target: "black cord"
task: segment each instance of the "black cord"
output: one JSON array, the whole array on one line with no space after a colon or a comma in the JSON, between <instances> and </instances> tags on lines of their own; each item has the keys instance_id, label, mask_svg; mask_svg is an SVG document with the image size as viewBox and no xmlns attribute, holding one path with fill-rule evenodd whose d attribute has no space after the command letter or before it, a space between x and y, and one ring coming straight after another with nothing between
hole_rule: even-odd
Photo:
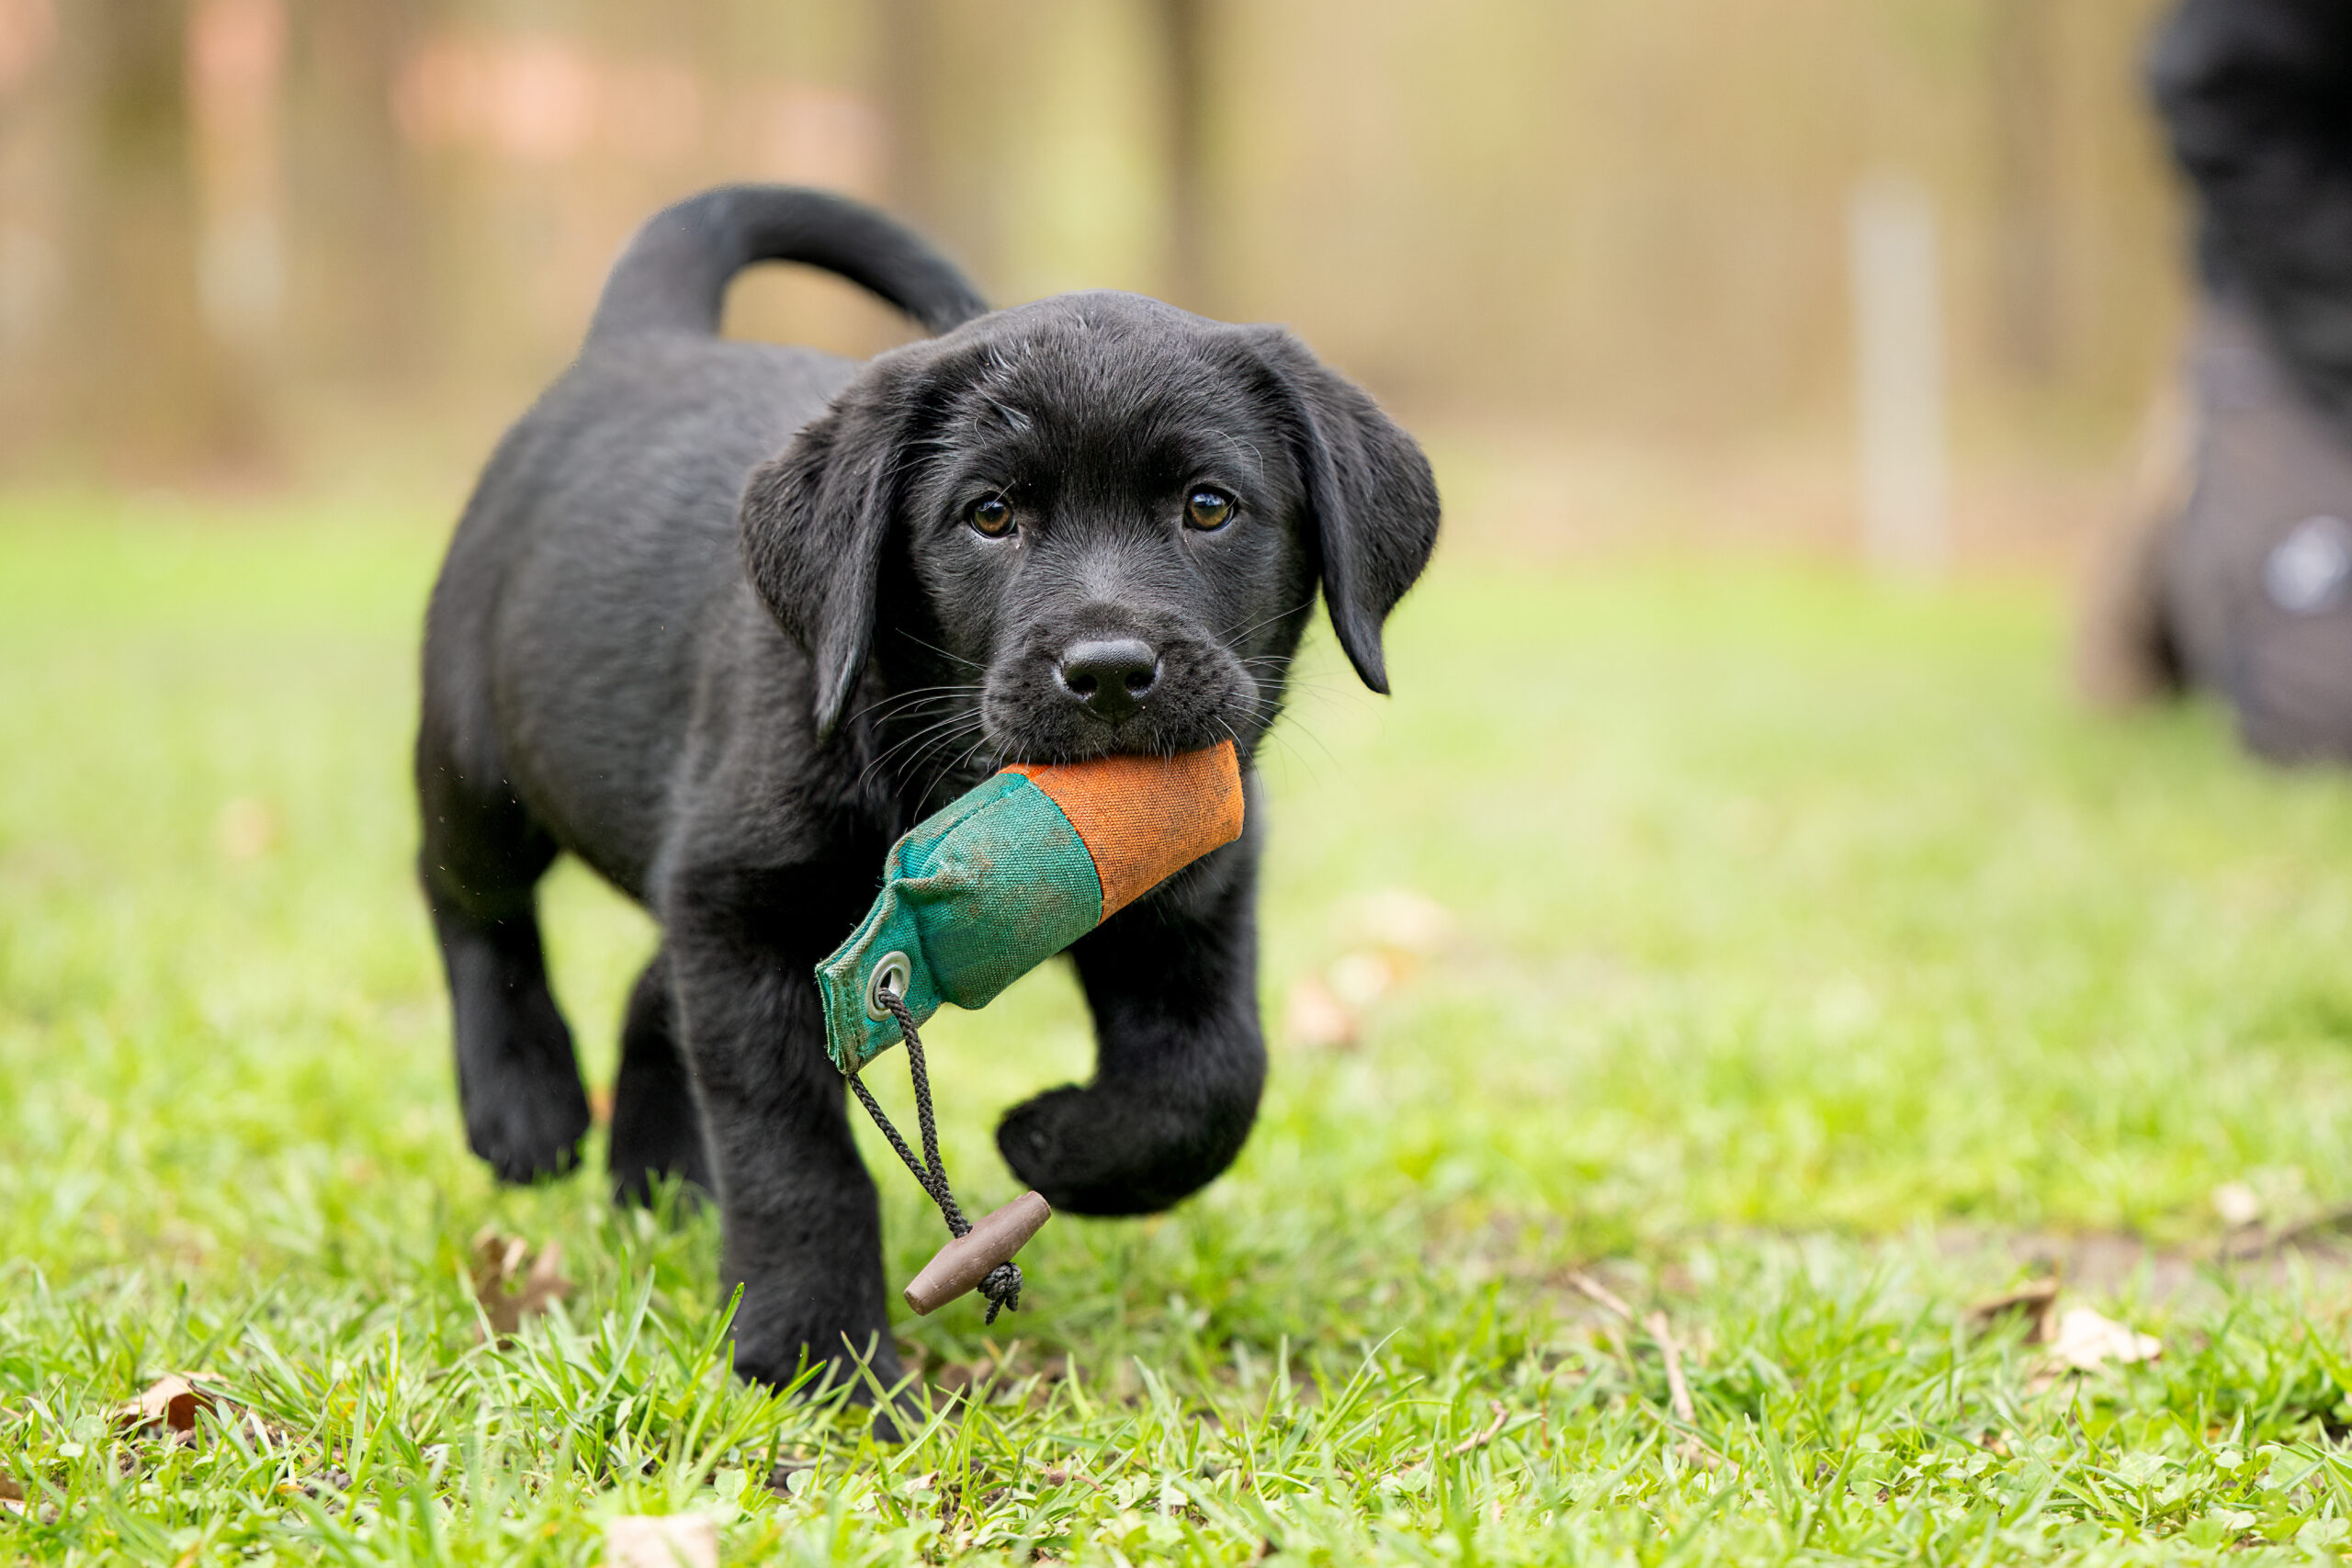
<instances>
[{"instance_id":1,"label":"black cord","mask_svg":"<svg viewBox=\"0 0 2352 1568\"><path fill-rule=\"evenodd\" d=\"M941 1158L924 1051L910 1010L895 989L886 985L875 987L874 997L899 1021L907 1049L924 1157L919 1158L889 1120L855 1069L846 1072L847 1080L869 1115L942 1213L954 1237L961 1238L973 1229L953 1195ZM997 1266L977 1287L989 1303L985 1322L993 1325L1000 1309L1016 1310L1023 1280L1018 1265L1009 1260Z\"/></svg>"}]
</instances>

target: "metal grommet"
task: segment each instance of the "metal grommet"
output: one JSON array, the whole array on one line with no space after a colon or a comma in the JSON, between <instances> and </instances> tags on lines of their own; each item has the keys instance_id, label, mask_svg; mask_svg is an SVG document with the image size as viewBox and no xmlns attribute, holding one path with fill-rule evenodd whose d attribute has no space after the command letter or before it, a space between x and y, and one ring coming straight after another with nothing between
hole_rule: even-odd
<instances>
[{"instance_id":1,"label":"metal grommet","mask_svg":"<svg viewBox=\"0 0 2352 1568\"><path fill-rule=\"evenodd\" d=\"M911 962L904 952L893 951L880 957L870 972L865 990L865 1010L869 1018L877 1021L892 1016L879 999L880 993L886 987L902 998L906 997L911 975Z\"/></svg>"}]
</instances>

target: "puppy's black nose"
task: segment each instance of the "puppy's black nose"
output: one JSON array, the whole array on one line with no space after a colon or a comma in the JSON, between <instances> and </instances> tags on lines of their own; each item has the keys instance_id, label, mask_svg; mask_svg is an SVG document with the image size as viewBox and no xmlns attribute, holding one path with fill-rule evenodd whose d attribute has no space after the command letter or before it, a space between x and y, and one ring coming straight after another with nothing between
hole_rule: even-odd
<instances>
[{"instance_id":1,"label":"puppy's black nose","mask_svg":"<svg viewBox=\"0 0 2352 1568\"><path fill-rule=\"evenodd\" d=\"M1062 687L1103 719L1115 724L1136 711L1158 682L1159 663L1155 649L1136 638L1080 641L1066 649L1057 670Z\"/></svg>"}]
</instances>

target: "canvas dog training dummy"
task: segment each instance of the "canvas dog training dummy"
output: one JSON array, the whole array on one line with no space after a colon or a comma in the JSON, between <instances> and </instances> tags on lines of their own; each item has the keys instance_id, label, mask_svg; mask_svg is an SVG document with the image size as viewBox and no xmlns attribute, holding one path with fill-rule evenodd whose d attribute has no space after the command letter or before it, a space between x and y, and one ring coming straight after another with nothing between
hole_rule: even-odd
<instances>
[{"instance_id":1,"label":"canvas dog training dummy","mask_svg":"<svg viewBox=\"0 0 2352 1568\"><path fill-rule=\"evenodd\" d=\"M938 1168L935 1133L893 1142L959 1235L908 1299L931 1306L976 1282L993 1309L1019 1289L1010 1252L1046 1212L1114 1216L1165 1210L1225 1170L1251 1130L1267 1066L1257 1001L1255 748L1282 711L1291 663L1320 601L1340 651L1369 687L1386 691L1383 624L1429 559L1440 516L1427 460L1374 402L1279 328L1217 323L1136 296L1090 291L990 312L950 263L878 212L809 190L744 186L706 192L650 219L616 262L578 357L497 446L458 527L427 616L416 761L423 883L447 978L467 1139L503 1180L530 1181L573 1166L591 1118L569 1031L548 984L534 889L559 853L571 854L654 917L661 942L629 993L607 1150L616 1197L643 1202L667 1180L707 1192L718 1209L736 1371L780 1385L812 1365L861 1387L899 1382L878 1195L854 1136L855 1071L947 1001L973 1007L1051 954L1066 953L1092 1019L1093 1073L1006 1111L995 1144L1026 1200L970 1225ZM764 259L820 265L896 305L930 334L863 362L718 334L729 279Z\"/></svg>"},{"instance_id":2,"label":"canvas dog training dummy","mask_svg":"<svg viewBox=\"0 0 2352 1568\"><path fill-rule=\"evenodd\" d=\"M1245 807L1235 748L1228 742L1173 758L1114 757L1078 764L1015 766L1000 773L908 833L890 852L882 893L854 934L816 969L825 1011L828 1050L902 1158L939 1205L956 1237L902 1293L910 1307L923 1314L977 1285L990 1293L989 1317L1017 1300L1019 1275L1005 1266L1051 1213L1035 1191L968 1227L950 1192L938 1153L920 1038L911 1032L944 1002L974 1010L1190 863L1241 836ZM925 1146L919 1161L855 1076L868 1060L900 1038L908 1042Z\"/></svg>"}]
</instances>

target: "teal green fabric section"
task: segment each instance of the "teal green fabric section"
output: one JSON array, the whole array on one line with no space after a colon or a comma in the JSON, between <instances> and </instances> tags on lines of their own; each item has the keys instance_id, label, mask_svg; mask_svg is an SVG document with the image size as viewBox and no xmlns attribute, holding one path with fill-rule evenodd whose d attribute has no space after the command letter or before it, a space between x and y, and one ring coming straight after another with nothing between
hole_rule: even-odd
<instances>
[{"instance_id":1,"label":"teal green fabric section","mask_svg":"<svg viewBox=\"0 0 2352 1568\"><path fill-rule=\"evenodd\" d=\"M886 861L882 893L851 938L816 968L831 1057L845 1072L860 1066L902 1038L895 1018L869 1019L865 1005L869 976L876 964L893 951L906 953L912 968L905 999L919 1023L947 1003L968 1009L983 1006L1021 976L1092 929L1101 919L1102 890L1091 853L1055 802L1022 774L998 773L917 826L895 845Z\"/></svg>"}]
</instances>

